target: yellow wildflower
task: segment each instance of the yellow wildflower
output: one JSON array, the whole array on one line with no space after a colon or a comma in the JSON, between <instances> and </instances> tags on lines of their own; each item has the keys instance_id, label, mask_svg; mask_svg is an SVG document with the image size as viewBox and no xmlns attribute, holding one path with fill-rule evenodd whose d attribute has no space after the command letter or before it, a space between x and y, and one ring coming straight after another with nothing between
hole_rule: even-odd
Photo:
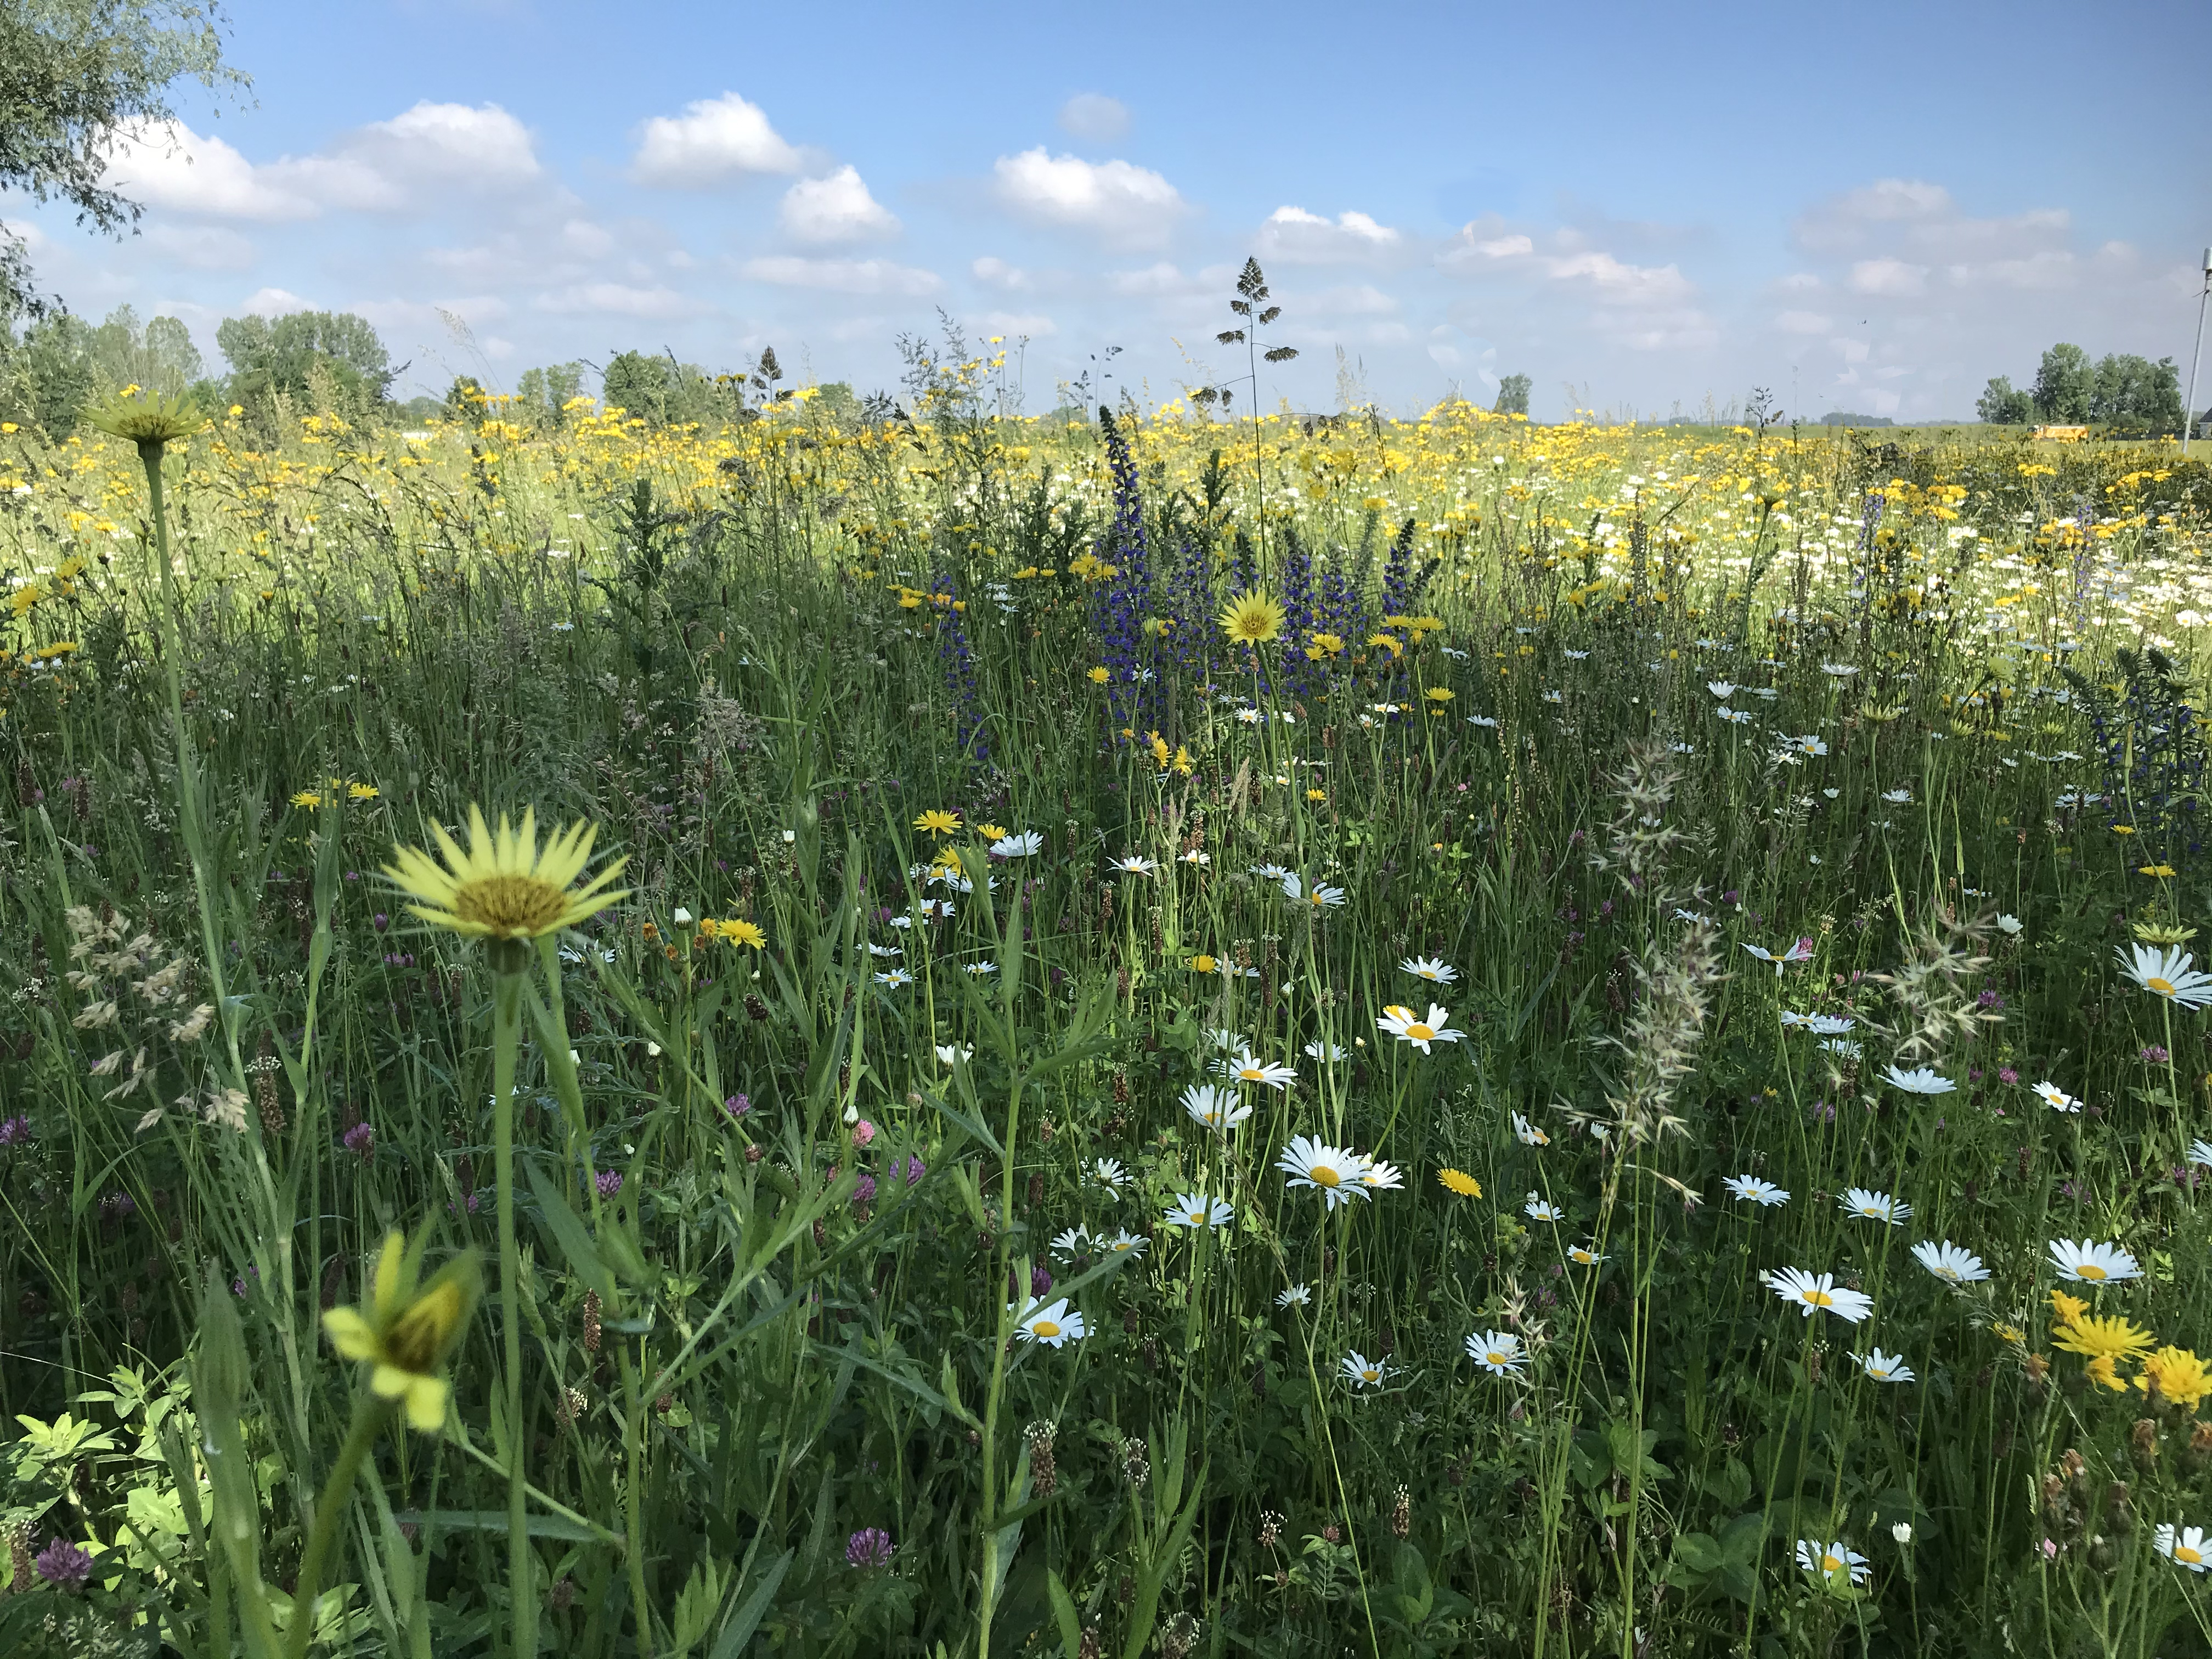
<instances>
[{"instance_id":1,"label":"yellow wildflower","mask_svg":"<svg viewBox=\"0 0 2212 1659\"><path fill-rule=\"evenodd\" d=\"M324 1325L342 1357L371 1364L370 1389L379 1398L404 1404L410 1423L419 1431L434 1433L444 1425L449 1385L436 1371L460 1335L472 1311L480 1289L480 1272L472 1250L457 1258L418 1290L416 1285L427 1231L410 1248L396 1229L388 1235L375 1272L371 1297L360 1310L336 1307L323 1314Z\"/></svg>"}]
</instances>

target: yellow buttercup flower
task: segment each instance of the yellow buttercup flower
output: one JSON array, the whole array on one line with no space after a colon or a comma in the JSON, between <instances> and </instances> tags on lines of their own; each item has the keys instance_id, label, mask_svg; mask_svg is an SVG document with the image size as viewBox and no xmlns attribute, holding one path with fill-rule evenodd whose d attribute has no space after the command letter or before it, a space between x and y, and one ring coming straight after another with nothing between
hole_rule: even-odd
<instances>
[{"instance_id":1,"label":"yellow buttercup flower","mask_svg":"<svg viewBox=\"0 0 2212 1659\"><path fill-rule=\"evenodd\" d=\"M1254 647L1279 638L1286 613L1263 589L1255 589L1231 600L1220 612L1217 621L1231 643Z\"/></svg>"},{"instance_id":2,"label":"yellow buttercup flower","mask_svg":"<svg viewBox=\"0 0 2212 1659\"><path fill-rule=\"evenodd\" d=\"M576 924L629 894L606 890L627 860L617 859L579 887L571 887L582 872L596 838L597 828L580 820L553 836L540 852L532 809L526 811L519 831L502 815L495 835L488 829L480 808L471 806L470 845L466 853L439 826L431 826L445 860L443 866L420 848L395 848L396 865L383 866L386 878L422 902L408 907L416 916L460 934L495 940L531 940Z\"/></svg>"},{"instance_id":3,"label":"yellow buttercup flower","mask_svg":"<svg viewBox=\"0 0 2212 1659\"><path fill-rule=\"evenodd\" d=\"M360 1310L337 1307L324 1312L324 1325L340 1356L371 1364L369 1388L378 1398L403 1404L410 1423L419 1431L434 1433L442 1427L447 1413L448 1383L437 1371L467 1323L480 1291L480 1272L473 1250L457 1258L418 1290L416 1283L426 1232L410 1249L397 1229L388 1235L376 1268L371 1296Z\"/></svg>"}]
</instances>

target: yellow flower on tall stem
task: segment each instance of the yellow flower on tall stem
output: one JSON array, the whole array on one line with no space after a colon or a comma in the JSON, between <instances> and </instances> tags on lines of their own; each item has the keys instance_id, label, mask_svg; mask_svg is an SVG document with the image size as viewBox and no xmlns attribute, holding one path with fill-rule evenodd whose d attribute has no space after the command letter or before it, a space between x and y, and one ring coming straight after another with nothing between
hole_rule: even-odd
<instances>
[{"instance_id":1,"label":"yellow flower on tall stem","mask_svg":"<svg viewBox=\"0 0 2212 1659\"><path fill-rule=\"evenodd\" d=\"M449 1386L438 1370L465 1328L480 1293L481 1274L474 1252L465 1253L417 1289L421 1244L410 1250L401 1232L389 1233L378 1261L371 1293L360 1310L333 1307L323 1315L324 1326L342 1357L372 1364L369 1389L377 1398L403 1405L410 1425L422 1432L434 1432L444 1424Z\"/></svg>"},{"instance_id":2,"label":"yellow flower on tall stem","mask_svg":"<svg viewBox=\"0 0 2212 1659\"><path fill-rule=\"evenodd\" d=\"M526 809L519 830L501 814L496 834L489 830L480 807L471 805L466 852L439 825L431 826L445 863L416 848L395 848L396 865L383 866L387 878L419 902L408 906L414 915L438 927L496 942L534 940L576 924L629 895L626 890L606 890L627 861L620 859L605 866L580 887L572 887L588 861L598 828L580 819L538 848L533 809Z\"/></svg>"},{"instance_id":3,"label":"yellow flower on tall stem","mask_svg":"<svg viewBox=\"0 0 2212 1659\"><path fill-rule=\"evenodd\" d=\"M1262 589L1255 589L1234 598L1222 611L1217 619L1230 643L1253 647L1274 641L1279 636L1286 616L1284 609Z\"/></svg>"}]
</instances>

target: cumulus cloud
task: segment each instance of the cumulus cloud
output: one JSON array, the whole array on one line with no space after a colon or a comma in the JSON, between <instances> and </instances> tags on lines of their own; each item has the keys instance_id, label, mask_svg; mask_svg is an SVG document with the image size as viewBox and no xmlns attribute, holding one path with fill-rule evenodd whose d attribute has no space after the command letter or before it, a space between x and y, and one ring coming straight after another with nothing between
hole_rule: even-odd
<instances>
[{"instance_id":1,"label":"cumulus cloud","mask_svg":"<svg viewBox=\"0 0 2212 1659\"><path fill-rule=\"evenodd\" d=\"M146 244L162 256L189 268L205 270L242 270L250 267L258 255L258 248L246 235L219 225L155 223L144 231Z\"/></svg>"},{"instance_id":2,"label":"cumulus cloud","mask_svg":"<svg viewBox=\"0 0 2212 1659\"><path fill-rule=\"evenodd\" d=\"M1781 312L1773 319L1774 326L1784 332L1804 335L1819 336L1826 334L1832 325L1832 319L1828 316L1807 311L1792 309Z\"/></svg>"},{"instance_id":3,"label":"cumulus cloud","mask_svg":"<svg viewBox=\"0 0 2212 1659\"><path fill-rule=\"evenodd\" d=\"M1190 209L1176 188L1159 173L1119 159L1095 164L1072 155L1052 155L1042 147L999 159L994 165L995 187L1000 201L1015 214L1037 223L1086 231L1109 245L1134 248L1162 246Z\"/></svg>"},{"instance_id":4,"label":"cumulus cloud","mask_svg":"<svg viewBox=\"0 0 2212 1659\"><path fill-rule=\"evenodd\" d=\"M1030 277L1028 272L996 256L978 257L971 263L970 272L976 280L1008 291L1022 290L1030 286Z\"/></svg>"},{"instance_id":5,"label":"cumulus cloud","mask_svg":"<svg viewBox=\"0 0 2212 1659\"><path fill-rule=\"evenodd\" d=\"M392 118L354 129L317 154L256 164L222 138L198 134L181 122L142 125L120 132L110 145L110 180L123 193L148 206L207 217L276 222L311 218L333 210L401 213L433 206L453 194L479 195L536 181L543 173L527 128L502 107L422 101Z\"/></svg>"},{"instance_id":6,"label":"cumulus cloud","mask_svg":"<svg viewBox=\"0 0 2212 1659\"><path fill-rule=\"evenodd\" d=\"M652 117L639 128L630 173L637 183L665 188L690 189L708 187L745 174L797 173L804 163L800 152L776 133L763 110L734 92L693 102L679 115Z\"/></svg>"},{"instance_id":7,"label":"cumulus cloud","mask_svg":"<svg viewBox=\"0 0 2212 1659\"><path fill-rule=\"evenodd\" d=\"M979 331L986 336L1011 340L1025 337L1034 340L1049 337L1058 332L1056 322L1048 315L1033 313L1021 313L994 310L978 319Z\"/></svg>"},{"instance_id":8,"label":"cumulus cloud","mask_svg":"<svg viewBox=\"0 0 2212 1659\"><path fill-rule=\"evenodd\" d=\"M281 288L264 286L248 295L240 308L247 314L270 317L315 309L313 302Z\"/></svg>"},{"instance_id":9,"label":"cumulus cloud","mask_svg":"<svg viewBox=\"0 0 2212 1659\"><path fill-rule=\"evenodd\" d=\"M815 289L854 295L923 297L939 291L942 281L930 271L881 259L811 258L795 256L769 256L747 259L738 268L740 275L750 280L783 287Z\"/></svg>"},{"instance_id":10,"label":"cumulus cloud","mask_svg":"<svg viewBox=\"0 0 2212 1659\"><path fill-rule=\"evenodd\" d=\"M848 164L823 178L799 179L785 194L778 214L784 230L796 240L814 245L842 244L882 238L897 234L900 222L874 199L855 167Z\"/></svg>"},{"instance_id":11,"label":"cumulus cloud","mask_svg":"<svg viewBox=\"0 0 2212 1659\"><path fill-rule=\"evenodd\" d=\"M1395 250L1404 240L1397 230L1383 226L1364 212L1342 212L1333 221L1295 205L1279 206L1262 225L1259 239L1261 252L1271 258L1292 263L1322 264L1370 260Z\"/></svg>"},{"instance_id":12,"label":"cumulus cloud","mask_svg":"<svg viewBox=\"0 0 2212 1659\"><path fill-rule=\"evenodd\" d=\"M1061 106L1057 122L1062 130L1076 138L1102 143L1119 139L1127 132L1130 123L1129 111L1119 100L1105 94L1085 93L1073 95Z\"/></svg>"},{"instance_id":13,"label":"cumulus cloud","mask_svg":"<svg viewBox=\"0 0 2212 1659\"><path fill-rule=\"evenodd\" d=\"M1856 261L1850 270L1849 284L1853 292L1863 295L1917 295L1923 290L1929 268L1890 257Z\"/></svg>"}]
</instances>

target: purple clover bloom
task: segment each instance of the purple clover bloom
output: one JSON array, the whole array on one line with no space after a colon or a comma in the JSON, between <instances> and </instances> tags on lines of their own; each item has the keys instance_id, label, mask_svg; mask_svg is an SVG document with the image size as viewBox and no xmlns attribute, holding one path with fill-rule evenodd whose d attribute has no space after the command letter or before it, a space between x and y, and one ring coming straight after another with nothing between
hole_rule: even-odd
<instances>
[{"instance_id":1,"label":"purple clover bloom","mask_svg":"<svg viewBox=\"0 0 2212 1659\"><path fill-rule=\"evenodd\" d=\"M1033 1265L1030 1279L1031 1295L1041 1298L1050 1291L1054 1283L1053 1276L1042 1264Z\"/></svg>"},{"instance_id":2,"label":"purple clover bloom","mask_svg":"<svg viewBox=\"0 0 2212 1659\"><path fill-rule=\"evenodd\" d=\"M343 1143L348 1151L356 1154L366 1163L373 1158L374 1148L374 1137L372 1127L365 1121L355 1125L346 1132L343 1139Z\"/></svg>"},{"instance_id":3,"label":"purple clover bloom","mask_svg":"<svg viewBox=\"0 0 2212 1659\"><path fill-rule=\"evenodd\" d=\"M864 1173L858 1176L852 1202L857 1206L864 1206L872 1203L877 1195L878 1183L872 1175Z\"/></svg>"},{"instance_id":4,"label":"purple clover bloom","mask_svg":"<svg viewBox=\"0 0 2212 1659\"><path fill-rule=\"evenodd\" d=\"M19 1115L0 1121L0 1146L27 1145L33 1138L30 1120L27 1115Z\"/></svg>"},{"instance_id":5,"label":"purple clover bloom","mask_svg":"<svg viewBox=\"0 0 2212 1659\"><path fill-rule=\"evenodd\" d=\"M80 1590L88 1580L93 1565L89 1553L57 1535L35 1559L33 1565L40 1577L49 1584L71 1593Z\"/></svg>"},{"instance_id":6,"label":"purple clover bloom","mask_svg":"<svg viewBox=\"0 0 2212 1659\"><path fill-rule=\"evenodd\" d=\"M609 1170L597 1172L596 1188L602 1199L612 1199L621 1193L625 1180L619 1171Z\"/></svg>"},{"instance_id":7,"label":"purple clover bloom","mask_svg":"<svg viewBox=\"0 0 2212 1659\"><path fill-rule=\"evenodd\" d=\"M907 1158L902 1178L906 1185L911 1185L919 1182L927 1172L927 1166L918 1156L910 1156ZM899 1173L896 1158L893 1167L894 1174Z\"/></svg>"},{"instance_id":8,"label":"purple clover bloom","mask_svg":"<svg viewBox=\"0 0 2212 1659\"><path fill-rule=\"evenodd\" d=\"M881 1528L869 1527L854 1531L849 1537L846 1552L846 1559L850 1565L865 1570L881 1568L890 1563L895 1547L889 1533Z\"/></svg>"},{"instance_id":9,"label":"purple clover bloom","mask_svg":"<svg viewBox=\"0 0 2212 1659\"><path fill-rule=\"evenodd\" d=\"M743 1119L752 1109L752 1104L748 1095L741 1091L727 1097L723 1103L726 1113L733 1120Z\"/></svg>"}]
</instances>

